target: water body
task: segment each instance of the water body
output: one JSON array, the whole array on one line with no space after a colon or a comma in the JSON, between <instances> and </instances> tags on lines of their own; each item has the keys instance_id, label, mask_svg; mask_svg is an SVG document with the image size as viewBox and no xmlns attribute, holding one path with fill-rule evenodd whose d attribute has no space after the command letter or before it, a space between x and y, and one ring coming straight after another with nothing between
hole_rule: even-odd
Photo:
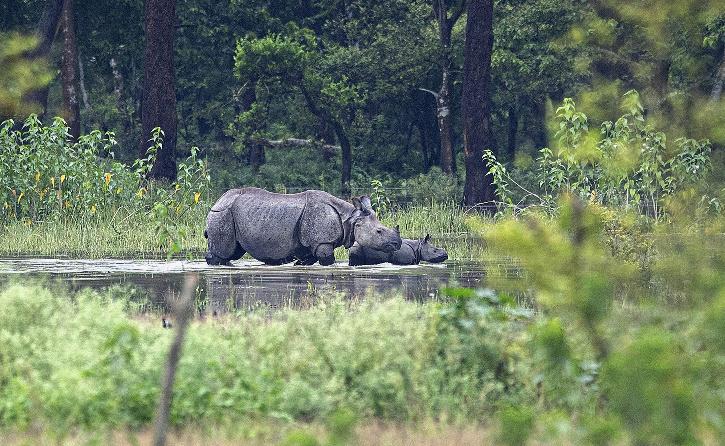
<instances>
[{"instance_id":1,"label":"water body","mask_svg":"<svg viewBox=\"0 0 725 446\"><path fill-rule=\"evenodd\" d=\"M198 300L203 303L203 311L212 312L252 309L270 309L307 306L324 296L336 293L345 298L363 298L371 293L387 295L399 294L408 299L421 301L439 298L442 287L450 286L479 287L485 286L487 265L482 263L447 262L443 264L426 264L411 266L396 266L388 264L352 268L342 261L330 266L268 266L254 260L238 260L229 267L210 267L202 260L146 260L34 258L16 258L12 259L0 259L0 279L45 278L65 282L73 289L89 288L102 289L115 285L127 285L137 290L153 304L163 308L167 301L180 293L185 274L191 272L199 274Z\"/></svg>"}]
</instances>

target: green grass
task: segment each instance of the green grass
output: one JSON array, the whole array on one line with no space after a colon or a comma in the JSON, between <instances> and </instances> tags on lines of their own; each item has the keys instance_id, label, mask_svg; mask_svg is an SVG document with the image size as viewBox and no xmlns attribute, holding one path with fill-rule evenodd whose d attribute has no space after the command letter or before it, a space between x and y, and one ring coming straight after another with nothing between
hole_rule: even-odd
<instances>
[{"instance_id":1,"label":"green grass","mask_svg":"<svg viewBox=\"0 0 725 446\"><path fill-rule=\"evenodd\" d=\"M154 224L147 214L123 210L116 212L83 219L69 218L55 221L27 223L18 221L10 222L0 229L0 256L66 256L76 258L164 258L166 250L160 245ZM405 238L419 238L431 233L433 243L448 250L450 258L454 260L479 260L485 255L485 247L481 239L470 233L465 224L466 213L456 205L432 204L424 206L416 206L401 210L382 219L383 223L389 226L400 225L401 233ZM176 224L184 234L181 238L182 255L200 259L206 251L206 240L203 235L208 206L199 206L177 219ZM338 248L335 253L338 259L347 259L347 251L343 248Z\"/></svg>"},{"instance_id":2,"label":"green grass","mask_svg":"<svg viewBox=\"0 0 725 446\"><path fill-rule=\"evenodd\" d=\"M329 296L308 310L284 310L270 315L242 313L194 322L189 330L177 376L171 416L172 426L204 425L263 418L285 421L323 421L340 409L350 410L361 419L400 422L436 419L475 423L495 408L495 400L502 396L500 379L494 372L510 347L518 345L523 322L504 323L501 314L475 314L476 323L497 336L471 336L460 331L438 304L419 304L398 298L382 299L371 296L363 301L352 302ZM153 419L163 367L173 331L163 329L157 316L135 314L125 299L87 291L72 295L38 285L16 284L0 289L0 359L0 431L24 430L32 426L67 433L77 429L98 430L122 427L147 428ZM467 352L486 351L486 355L469 357Z\"/></svg>"},{"instance_id":3,"label":"green grass","mask_svg":"<svg viewBox=\"0 0 725 446\"><path fill-rule=\"evenodd\" d=\"M69 218L60 220L28 224L18 221L12 222L4 227L0 239L0 256L66 256L76 258L163 258L166 252L159 242L155 227L150 217L142 212L132 214L121 212L82 219ZM176 223L184 234L181 240L183 251L195 257L202 257L206 249L206 241L203 235L206 213L201 207L179 218Z\"/></svg>"}]
</instances>

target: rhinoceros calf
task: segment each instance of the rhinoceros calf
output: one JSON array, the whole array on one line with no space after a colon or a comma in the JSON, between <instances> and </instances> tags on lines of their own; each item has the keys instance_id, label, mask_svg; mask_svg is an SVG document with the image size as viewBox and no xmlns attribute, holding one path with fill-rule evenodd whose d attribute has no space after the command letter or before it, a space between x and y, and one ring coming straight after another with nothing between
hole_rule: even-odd
<instances>
[{"instance_id":1,"label":"rhinoceros calf","mask_svg":"<svg viewBox=\"0 0 725 446\"><path fill-rule=\"evenodd\" d=\"M223 194L208 213L205 235L208 243L207 263L211 265L227 264L232 260L240 259L246 251L253 257L267 264L278 265L297 260L299 264L311 265L318 261L324 266L334 263L334 248L343 245L348 249L356 242L363 246L386 252L392 252L400 248L402 242L398 230L385 227L379 222L367 196L353 199L351 204L322 191L312 190L294 194L279 194L252 187L230 190Z\"/></svg>"},{"instance_id":2,"label":"rhinoceros calf","mask_svg":"<svg viewBox=\"0 0 725 446\"><path fill-rule=\"evenodd\" d=\"M444 249L436 247L430 243L430 235L426 235L423 239L416 240L408 239L402 239L402 244L400 249L392 252L385 252L369 248L356 243L352 247L349 251L349 266L370 265L385 263L391 263L397 265L414 265L424 261L434 263L440 263L448 259L448 255Z\"/></svg>"}]
</instances>

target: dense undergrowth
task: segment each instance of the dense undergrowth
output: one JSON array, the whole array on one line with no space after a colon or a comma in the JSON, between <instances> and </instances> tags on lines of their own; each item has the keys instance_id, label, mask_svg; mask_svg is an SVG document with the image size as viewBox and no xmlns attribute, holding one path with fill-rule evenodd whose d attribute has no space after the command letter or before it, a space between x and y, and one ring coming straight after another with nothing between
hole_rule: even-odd
<instances>
[{"instance_id":1,"label":"dense undergrowth","mask_svg":"<svg viewBox=\"0 0 725 446\"><path fill-rule=\"evenodd\" d=\"M260 416L283 420L320 420L342 407L362 417L404 422L434 418L472 422L483 417L508 400L516 401L526 393L522 387L521 369L508 369L507 362L526 341L527 314L505 306L481 301L473 310L430 304L422 305L397 299L381 300L372 298L352 303L331 297L307 311L286 311L271 315L240 314L194 323L188 336L175 387L172 424L222 422ZM56 431L146 425L152 420L159 391L159 379L172 332L146 316L135 315L128 302L88 291L70 297L37 285L8 285L0 294L0 304L6 309L0 317L0 426L22 430L37 425ZM470 315L471 319L462 327L459 322Z\"/></svg>"}]
</instances>

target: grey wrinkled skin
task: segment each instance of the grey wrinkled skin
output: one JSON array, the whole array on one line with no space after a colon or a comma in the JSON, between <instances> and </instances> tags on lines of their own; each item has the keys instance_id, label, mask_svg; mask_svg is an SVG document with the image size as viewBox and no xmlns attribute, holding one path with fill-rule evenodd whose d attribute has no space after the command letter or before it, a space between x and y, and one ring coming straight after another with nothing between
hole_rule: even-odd
<instances>
[{"instance_id":1,"label":"grey wrinkled skin","mask_svg":"<svg viewBox=\"0 0 725 446\"><path fill-rule=\"evenodd\" d=\"M392 252L386 252L369 248L356 243L349 250L349 266L372 265L383 263L391 263L397 265L414 265L423 261L433 263L440 263L448 259L448 255L444 249L436 247L430 243L430 235L427 235L423 238L418 240L404 239L400 249Z\"/></svg>"},{"instance_id":2,"label":"grey wrinkled skin","mask_svg":"<svg viewBox=\"0 0 725 446\"><path fill-rule=\"evenodd\" d=\"M322 191L312 190L294 194L279 194L252 187L230 190L223 194L211 209L207 218L207 226L204 234L207 238L208 250L206 257L207 263L211 265L227 264L242 257L246 251L254 258L271 265L278 265L297 260L297 264L310 265L319 261L323 266L334 263L334 248L344 245L348 249L356 242L363 246L386 252L392 252L400 248L402 241L397 230L387 228L379 222L367 196L353 199L351 204Z\"/></svg>"}]
</instances>

